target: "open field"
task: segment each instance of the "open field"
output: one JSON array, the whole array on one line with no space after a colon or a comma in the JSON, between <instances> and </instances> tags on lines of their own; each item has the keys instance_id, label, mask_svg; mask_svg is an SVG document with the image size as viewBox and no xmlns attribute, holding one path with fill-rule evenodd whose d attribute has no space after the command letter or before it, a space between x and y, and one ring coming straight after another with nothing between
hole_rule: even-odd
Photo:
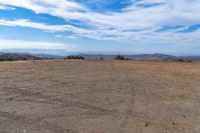
<instances>
[{"instance_id":1,"label":"open field","mask_svg":"<svg viewBox=\"0 0 200 133\"><path fill-rule=\"evenodd\" d=\"M50 60L48 61L28 61L6 62L0 62L0 133L200 133L200 63L163 62L127 61L89 61L67 60Z\"/></svg>"}]
</instances>

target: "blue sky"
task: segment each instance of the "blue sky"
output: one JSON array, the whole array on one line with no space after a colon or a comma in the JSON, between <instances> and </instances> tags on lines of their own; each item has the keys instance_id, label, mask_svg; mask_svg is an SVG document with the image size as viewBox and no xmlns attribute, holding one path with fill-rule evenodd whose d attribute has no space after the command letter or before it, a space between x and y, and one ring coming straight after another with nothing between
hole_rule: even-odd
<instances>
[{"instance_id":1,"label":"blue sky","mask_svg":"<svg viewBox=\"0 0 200 133\"><path fill-rule=\"evenodd\" d=\"M84 53L119 54L130 54L153 53L161 53L177 55L200 55L200 0L0 0L0 51L13 51L34 52L54 54Z\"/></svg>"}]
</instances>

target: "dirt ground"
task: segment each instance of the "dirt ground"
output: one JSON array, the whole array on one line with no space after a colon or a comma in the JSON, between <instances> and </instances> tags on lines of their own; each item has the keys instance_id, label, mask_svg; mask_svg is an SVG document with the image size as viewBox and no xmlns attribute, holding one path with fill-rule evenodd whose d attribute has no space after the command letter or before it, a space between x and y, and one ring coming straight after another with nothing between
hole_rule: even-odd
<instances>
[{"instance_id":1,"label":"dirt ground","mask_svg":"<svg viewBox=\"0 0 200 133\"><path fill-rule=\"evenodd\" d=\"M50 60L48 61L28 61L6 62L0 62L0 133L200 133L200 63L163 62L127 61L89 61L67 60Z\"/></svg>"}]
</instances>

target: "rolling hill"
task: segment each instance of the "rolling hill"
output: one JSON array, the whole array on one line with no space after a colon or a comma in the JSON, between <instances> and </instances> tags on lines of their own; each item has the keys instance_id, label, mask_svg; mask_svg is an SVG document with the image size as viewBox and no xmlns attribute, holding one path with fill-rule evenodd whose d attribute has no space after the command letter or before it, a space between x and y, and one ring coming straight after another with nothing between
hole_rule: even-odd
<instances>
[{"instance_id":1,"label":"rolling hill","mask_svg":"<svg viewBox=\"0 0 200 133\"><path fill-rule=\"evenodd\" d=\"M29 54L25 54L13 53L0 53L0 61L8 61L23 60L40 60L44 58L41 58L41 57Z\"/></svg>"}]
</instances>

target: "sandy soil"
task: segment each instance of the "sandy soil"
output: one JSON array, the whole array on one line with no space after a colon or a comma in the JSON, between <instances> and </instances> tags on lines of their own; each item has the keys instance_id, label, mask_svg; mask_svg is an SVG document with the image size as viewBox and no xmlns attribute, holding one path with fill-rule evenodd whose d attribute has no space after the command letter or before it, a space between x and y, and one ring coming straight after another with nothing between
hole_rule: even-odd
<instances>
[{"instance_id":1,"label":"sandy soil","mask_svg":"<svg viewBox=\"0 0 200 133\"><path fill-rule=\"evenodd\" d=\"M200 63L160 62L118 61L100 61L50 60L48 61L34 61L0 62L0 133L200 133Z\"/></svg>"}]
</instances>

